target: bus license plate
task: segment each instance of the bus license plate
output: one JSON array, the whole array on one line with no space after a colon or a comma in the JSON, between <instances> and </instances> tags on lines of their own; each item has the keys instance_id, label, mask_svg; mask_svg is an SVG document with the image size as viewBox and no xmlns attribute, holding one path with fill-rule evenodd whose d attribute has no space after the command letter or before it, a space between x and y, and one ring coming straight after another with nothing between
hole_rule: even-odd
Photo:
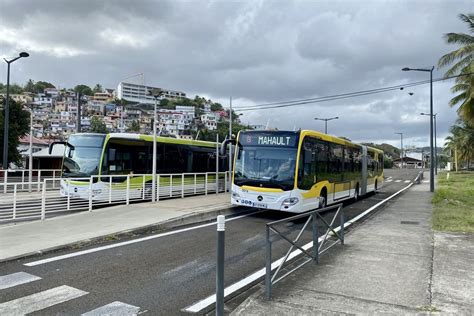
<instances>
[{"instance_id":1,"label":"bus license plate","mask_svg":"<svg viewBox=\"0 0 474 316\"><path fill-rule=\"evenodd\" d=\"M260 203L247 200L241 200L241 204L244 205L253 207L258 208L267 208L267 204L263 203Z\"/></svg>"}]
</instances>

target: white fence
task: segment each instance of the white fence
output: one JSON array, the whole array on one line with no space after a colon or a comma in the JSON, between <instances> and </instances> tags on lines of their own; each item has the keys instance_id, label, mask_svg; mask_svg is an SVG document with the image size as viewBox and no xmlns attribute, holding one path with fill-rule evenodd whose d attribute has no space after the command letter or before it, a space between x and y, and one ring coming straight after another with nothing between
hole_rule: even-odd
<instances>
[{"instance_id":1,"label":"white fence","mask_svg":"<svg viewBox=\"0 0 474 316\"><path fill-rule=\"evenodd\" d=\"M10 183L6 185L8 193L0 195L0 222L8 222L24 220L39 219L43 220L47 217L67 214L79 211L89 211L102 206L135 203L145 201L151 201L152 195L152 175L120 175L116 176L92 176L88 178L56 178L44 179L40 182L28 183ZM228 190L228 172L212 173L206 173L163 174L156 175L156 200L202 194L217 194ZM33 188L32 192L27 192L30 184Z\"/></svg>"},{"instance_id":2,"label":"white fence","mask_svg":"<svg viewBox=\"0 0 474 316\"><path fill-rule=\"evenodd\" d=\"M29 191L40 188L42 184L40 183L45 179L51 179L55 180L61 177L61 170L57 169L32 169L32 178L30 183L29 179L30 175L30 170L26 169L10 169L6 170L0 170L0 192L7 193L13 193L13 189L16 184L18 189L23 190L27 189ZM17 186L21 183L21 189ZM51 189L55 189L54 185Z\"/></svg>"}]
</instances>

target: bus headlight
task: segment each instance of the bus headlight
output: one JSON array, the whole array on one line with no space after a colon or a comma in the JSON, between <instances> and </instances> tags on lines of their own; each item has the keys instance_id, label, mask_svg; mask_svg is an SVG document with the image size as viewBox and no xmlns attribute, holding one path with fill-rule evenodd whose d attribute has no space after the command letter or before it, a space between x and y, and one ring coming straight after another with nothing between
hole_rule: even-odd
<instances>
[{"instance_id":1,"label":"bus headlight","mask_svg":"<svg viewBox=\"0 0 474 316\"><path fill-rule=\"evenodd\" d=\"M240 198L240 195L236 192L233 191L232 193L232 197L235 199Z\"/></svg>"},{"instance_id":2,"label":"bus headlight","mask_svg":"<svg viewBox=\"0 0 474 316\"><path fill-rule=\"evenodd\" d=\"M283 201L282 205L285 206L291 206L297 204L299 201L300 200L296 197L291 197L293 198L288 198Z\"/></svg>"}]
</instances>

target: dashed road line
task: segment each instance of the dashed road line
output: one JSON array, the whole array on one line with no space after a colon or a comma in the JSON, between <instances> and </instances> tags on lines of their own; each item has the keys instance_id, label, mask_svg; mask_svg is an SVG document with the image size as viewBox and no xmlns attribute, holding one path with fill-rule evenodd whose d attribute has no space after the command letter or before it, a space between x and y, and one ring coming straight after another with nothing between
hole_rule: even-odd
<instances>
[{"instance_id":1,"label":"dashed road line","mask_svg":"<svg viewBox=\"0 0 474 316\"><path fill-rule=\"evenodd\" d=\"M396 183L399 183L403 180L397 179L399 180L395 180Z\"/></svg>"},{"instance_id":2,"label":"dashed road line","mask_svg":"<svg viewBox=\"0 0 474 316\"><path fill-rule=\"evenodd\" d=\"M16 272L18 273L14 273L6 275L0 276L0 290L1 290L13 287L19 285L24 284L35 281L41 279L41 277L35 276L25 272Z\"/></svg>"}]
</instances>

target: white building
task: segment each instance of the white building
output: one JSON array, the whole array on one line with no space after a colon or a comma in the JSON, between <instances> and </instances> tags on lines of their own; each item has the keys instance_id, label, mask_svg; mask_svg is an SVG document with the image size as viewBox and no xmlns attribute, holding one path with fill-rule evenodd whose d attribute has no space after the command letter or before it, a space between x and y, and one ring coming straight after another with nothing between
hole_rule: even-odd
<instances>
[{"instance_id":1,"label":"white building","mask_svg":"<svg viewBox=\"0 0 474 316\"><path fill-rule=\"evenodd\" d=\"M123 99L132 102L148 104L154 104L154 98L150 95L148 95L148 91L152 91L154 89L161 89L164 93L164 97L170 99L183 98L187 96L184 92L155 87L136 84L123 82L120 82L117 88L116 93L118 99Z\"/></svg>"},{"instance_id":2,"label":"white building","mask_svg":"<svg viewBox=\"0 0 474 316\"><path fill-rule=\"evenodd\" d=\"M212 112L207 114L201 115L201 121L205 126L208 130L216 130L217 128L217 126L218 116L214 114Z\"/></svg>"}]
</instances>

